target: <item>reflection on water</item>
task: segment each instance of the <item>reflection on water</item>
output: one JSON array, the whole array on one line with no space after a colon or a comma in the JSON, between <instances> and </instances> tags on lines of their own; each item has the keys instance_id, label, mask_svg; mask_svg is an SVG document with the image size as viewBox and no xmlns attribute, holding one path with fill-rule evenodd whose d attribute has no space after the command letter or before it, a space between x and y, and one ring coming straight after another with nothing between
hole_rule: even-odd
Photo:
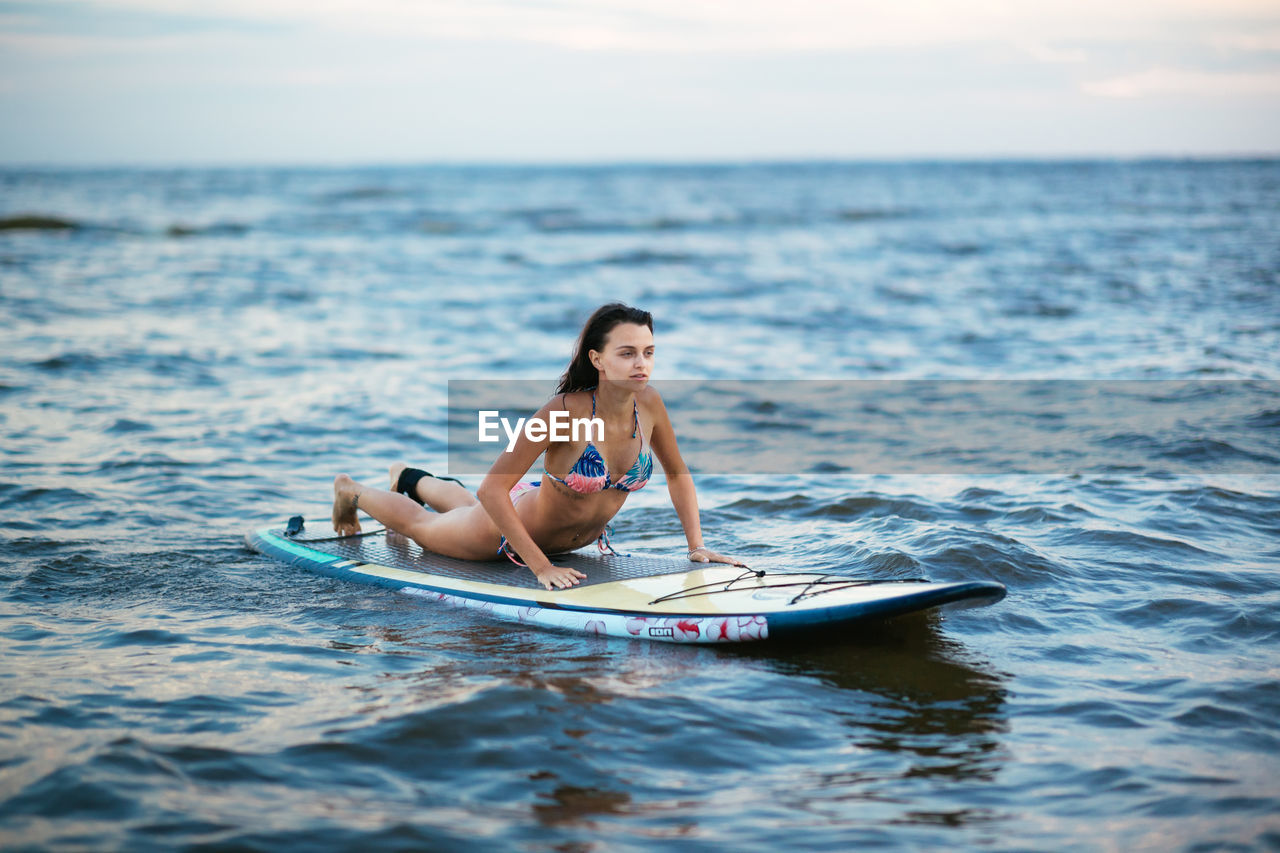
<instances>
[{"instance_id":1,"label":"reflection on water","mask_svg":"<svg viewBox=\"0 0 1280 853\"><path fill-rule=\"evenodd\" d=\"M557 784L553 791L541 795L544 801L535 803L532 810L536 818L542 823L550 826L559 825L578 825L594 829L597 825L591 818L598 815L626 815L629 811L631 797L624 792L582 787L566 784ZM530 781L556 780L556 775L548 771L541 771L530 775Z\"/></svg>"},{"instance_id":2,"label":"reflection on water","mask_svg":"<svg viewBox=\"0 0 1280 853\"><path fill-rule=\"evenodd\" d=\"M822 802L869 801L890 804L904 801L904 790L929 785L939 806L945 799L938 790L958 791L968 784L995 780L1011 755L1002 738L1009 730L1006 677L979 660L963 644L942 634L939 617L924 615L900 619L847 631L838 645L811 641L771 648L762 660L779 673L818 679L846 694L825 709L841 718L849 744L847 768L813 773L800 789ZM994 821L992 810L959 805L952 809L924 811L896 810L885 819L890 823L944 824L953 826Z\"/></svg>"},{"instance_id":3,"label":"reflection on water","mask_svg":"<svg viewBox=\"0 0 1280 853\"><path fill-rule=\"evenodd\" d=\"M958 640L945 636L938 615L919 614L846 631L838 644L813 640L771 648L769 656L779 671L808 675L845 690L876 694L901 710L916 709L921 715L914 720L922 732L954 735L981 734L1005 731L1004 707L1007 695L1003 676L976 659L974 653Z\"/></svg>"},{"instance_id":4,"label":"reflection on water","mask_svg":"<svg viewBox=\"0 0 1280 853\"><path fill-rule=\"evenodd\" d=\"M472 768L508 766L504 752L516 749L536 785L522 796L540 824L598 831L602 819L631 816L660 837L691 831L691 815L718 810L723 797L745 797L744 807L761 807L780 798L820 815L834 833L851 825L979 826L999 821L996 811L964 802L964 792L997 779L1009 758L1006 678L960 642L946 635L937 617L918 617L877 624L844 634L838 643L777 643L710 649L542 634L504 623L471 622L455 630L407 640L432 656L430 666L380 676L378 713L392 716L357 724L342 736L403 751L421 748L401 738L427 733L436 750L447 749L454 777ZM504 705L502 734L494 740L493 708ZM910 808L924 790L932 791L930 809ZM386 640L393 634L371 627L370 631Z\"/></svg>"}]
</instances>

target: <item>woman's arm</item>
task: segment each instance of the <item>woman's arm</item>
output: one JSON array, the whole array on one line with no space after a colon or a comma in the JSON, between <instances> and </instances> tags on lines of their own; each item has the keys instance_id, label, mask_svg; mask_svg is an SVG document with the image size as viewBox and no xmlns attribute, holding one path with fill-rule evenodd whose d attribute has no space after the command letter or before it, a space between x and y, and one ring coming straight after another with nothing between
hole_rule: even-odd
<instances>
[{"instance_id":1,"label":"woman's arm","mask_svg":"<svg viewBox=\"0 0 1280 853\"><path fill-rule=\"evenodd\" d=\"M654 425L650 444L662 467L668 483L668 491L687 540L689 560L696 562L716 562L744 566L740 561L717 553L706 548L703 542L696 491L692 476L679 451L676 436L664 403L655 389L649 389L653 391L653 400L646 403L646 411L651 415Z\"/></svg>"},{"instance_id":2,"label":"woman's arm","mask_svg":"<svg viewBox=\"0 0 1280 853\"><path fill-rule=\"evenodd\" d=\"M574 569L554 566L532 538L519 516L510 497L510 491L528 471L550 442L547 436L538 441L531 441L522 430L512 450L502 452L491 468L477 491L477 498L513 551L518 554L546 589L558 588L562 589L576 584L586 575ZM552 403L548 402L534 416L549 424Z\"/></svg>"}]
</instances>

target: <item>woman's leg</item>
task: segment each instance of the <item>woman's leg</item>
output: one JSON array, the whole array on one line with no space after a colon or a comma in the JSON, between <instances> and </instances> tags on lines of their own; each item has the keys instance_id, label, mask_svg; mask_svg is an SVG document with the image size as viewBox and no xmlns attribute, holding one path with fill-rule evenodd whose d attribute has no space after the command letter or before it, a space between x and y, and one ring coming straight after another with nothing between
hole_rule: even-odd
<instances>
[{"instance_id":1,"label":"woman's leg","mask_svg":"<svg viewBox=\"0 0 1280 853\"><path fill-rule=\"evenodd\" d=\"M478 505L478 500L460 484L430 476L421 478L413 488L417 498L437 512L444 513L459 507ZM397 462L390 467L390 490L396 492L401 472L408 466L403 462Z\"/></svg>"},{"instance_id":2,"label":"woman's leg","mask_svg":"<svg viewBox=\"0 0 1280 853\"><path fill-rule=\"evenodd\" d=\"M442 555L472 560L486 560L495 558L500 537L488 515L478 502L442 513L428 511L406 496L359 484L345 474L339 474L334 483L333 527L341 536L360 532L357 510L361 510L388 528L411 538L423 548Z\"/></svg>"}]
</instances>

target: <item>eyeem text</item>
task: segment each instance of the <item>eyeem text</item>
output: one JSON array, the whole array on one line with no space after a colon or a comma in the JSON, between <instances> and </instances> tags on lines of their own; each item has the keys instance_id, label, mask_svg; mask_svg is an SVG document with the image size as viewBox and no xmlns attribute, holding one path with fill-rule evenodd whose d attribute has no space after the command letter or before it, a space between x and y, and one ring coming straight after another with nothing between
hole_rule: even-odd
<instances>
[{"instance_id":1,"label":"eyeem text","mask_svg":"<svg viewBox=\"0 0 1280 853\"><path fill-rule=\"evenodd\" d=\"M559 410L550 412L549 422L537 417L516 419L513 425L508 418L500 417L497 410L480 410L478 414L478 441L484 443L500 442L501 437L498 433L499 425L508 438L506 452L512 451L522 432L529 441L538 442L546 439L553 442L604 441L604 423L602 418L571 418L567 411Z\"/></svg>"}]
</instances>

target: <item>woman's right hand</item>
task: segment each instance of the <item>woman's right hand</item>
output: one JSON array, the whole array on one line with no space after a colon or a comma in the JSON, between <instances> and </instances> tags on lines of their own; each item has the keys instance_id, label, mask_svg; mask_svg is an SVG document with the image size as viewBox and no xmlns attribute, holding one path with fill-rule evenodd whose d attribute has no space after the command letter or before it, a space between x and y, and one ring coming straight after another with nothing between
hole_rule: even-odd
<instances>
[{"instance_id":1,"label":"woman's right hand","mask_svg":"<svg viewBox=\"0 0 1280 853\"><path fill-rule=\"evenodd\" d=\"M564 589L577 584L587 576L583 573L575 569L556 566L549 563L543 568L536 568L530 566L531 570L547 590Z\"/></svg>"},{"instance_id":2,"label":"woman's right hand","mask_svg":"<svg viewBox=\"0 0 1280 853\"><path fill-rule=\"evenodd\" d=\"M736 558L717 553L703 546L688 551L688 558L691 562L704 563L721 563L744 568L749 568L745 563Z\"/></svg>"}]
</instances>

